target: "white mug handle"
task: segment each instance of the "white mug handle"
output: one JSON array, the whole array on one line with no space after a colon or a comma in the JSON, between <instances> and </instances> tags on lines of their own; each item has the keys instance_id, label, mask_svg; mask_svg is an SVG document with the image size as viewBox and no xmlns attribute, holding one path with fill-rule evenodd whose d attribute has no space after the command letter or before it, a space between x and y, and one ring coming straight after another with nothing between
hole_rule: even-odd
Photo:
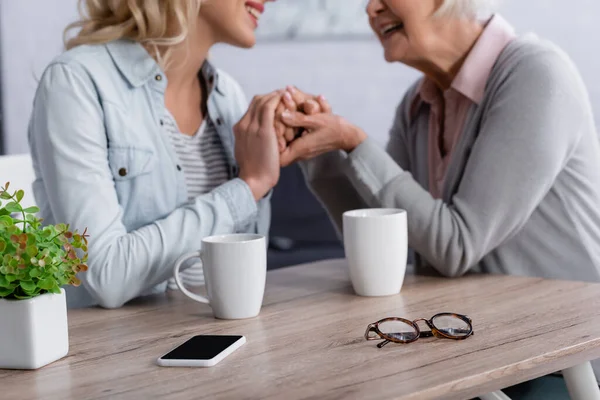
<instances>
[{"instance_id":1,"label":"white mug handle","mask_svg":"<svg viewBox=\"0 0 600 400\"><path fill-rule=\"evenodd\" d=\"M177 285L181 292L191 299L204 304L210 304L209 300L205 297L191 292L185 288L181 280L179 273L179 271L184 262L192 258L198 258L202 259L202 250L186 254L179 258L175 264L174 271L174 278Z\"/></svg>"}]
</instances>

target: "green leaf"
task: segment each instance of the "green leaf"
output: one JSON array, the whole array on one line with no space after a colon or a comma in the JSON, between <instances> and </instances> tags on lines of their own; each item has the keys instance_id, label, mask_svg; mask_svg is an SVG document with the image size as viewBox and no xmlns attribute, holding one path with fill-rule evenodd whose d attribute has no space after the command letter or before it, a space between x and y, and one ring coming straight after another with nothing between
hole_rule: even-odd
<instances>
[{"instance_id":1,"label":"green leaf","mask_svg":"<svg viewBox=\"0 0 600 400\"><path fill-rule=\"evenodd\" d=\"M9 216L11 215L3 215L1 216L0 217L0 224L7 226L10 226L14 224L13 219Z\"/></svg>"},{"instance_id":2,"label":"green leaf","mask_svg":"<svg viewBox=\"0 0 600 400\"><path fill-rule=\"evenodd\" d=\"M23 199L24 195L24 191L22 190L18 190L16 193L17 202L19 202Z\"/></svg>"},{"instance_id":3,"label":"green leaf","mask_svg":"<svg viewBox=\"0 0 600 400\"><path fill-rule=\"evenodd\" d=\"M58 285L56 285L51 289L49 290L50 292L55 294L59 294L61 293L60 288Z\"/></svg>"},{"instance_id":4,"label":"green leaf","mask_svg":"<svg viewBox=\"0 0 600 400\"><path fill-rule=\"evenodd\" d=\"M30 277L39 277L41 275L41 271L37 268L32 268L29 272Z\"/></svg>"},{"instance_id":5,"label":"green leaf","mask_svg":"<svg viewBox=\"0 0 600 400\"><path fill-rule=\"evenodd\" d=\"M6 280L9 282L9 283L14 281L17 280L17 276L13 274L9 274L5 275Z\"/></svg>"},{"instance_id":6,"label":"green leaf","mask_svg":"<svg viewBox=\"0 0 600 400\"><path fill-rule=\"evenodd\" d=\"M31 257L33 257L37 255L38 253L38 247L34 245L31 245L26 248L26 253Z\"/></svg>"},{"instance_id":7,"label":"green leaf","mask_svg":"<svg viewBox=\"0 0 600 400\"><path fill-rule=\"evenodd\" d=\"M6 297L10 295L14 292L14 288L4 288L0 287L0 298Z\"/></svg>"},{"instance_id":8,"label":"green leaf","mask_svg":"<svg viewBox=\"0 0 600 400\"><path fill-rule=\"evenodd\" d=\"M28 207L22 210L26 213L33 214L37 213L41 210L38 207L34 206L30 207Z\"/></svg>"},{"instance_id":9,"label":"green leaf","mask_svg":"<svg viewBox=\"0 0 600 400\"><path fill-rule=\"evenodd\" d=\"M48 277L38 282L38 287L45 290L50 290L55 286L55 282L54 278L50 277Z\"/></svg>"},{"instance_id":10,"label":"green leaf","mask_svg":"<svg viewBox=\"0 0 600 400\"><path fill-rule=\"evenodd\" d=\"M5 207L6 210L12 213L13 212L21 212L22 208L18 203L14 202L9 202Z\"/></svg>"},{"instance_id":11,"label":"green leaf","mask_svg":"<svg viewBox=\"0 0 600 400\"><path fill-rule=\"evenodd\" d=\"M24 291L25 295L32 297L34 297L40 294L41 290L41 289L36 287L34 290L30 291Z\"/></svg>"},{"instance_id":12,"label":"green leaf","mask_svg":"<svg viewBox=\"0 0 600 400\"><path fill-rule=\"evenodd\" d=\"M29 299L35 296L29 295L24 296L22 295L14 295L15 298L19 300L24 300Z\"/></svg>"},{"instance_id":13,"label":"green leaf","mask_svg":"<svg viewBox=\"0 0 600 400\"><path fill-rule=\"evenodd\" d=\"M4 191L1 193L0 194L0 198L3 199L7 200L12 198L12 197L8 192Z\"/></svg>"},{"instance_id":14,"label":"green leaf","mask_svg":"<svg viewBox=\"0 0 600 400\"><path fill-rule=\"evenodd\" d=\"M20 285L26 292L33 292L37 287L37 285L32 281L22 281L21 280Z\"/></svg>"},{"instance_id":15,"label":"green leaf","mask_svg":"<svg viewBox=\"0 0 600 400\"><path fill-rule=\"evenodd\" d=\"M5 276L1 275L0 276L0 288L7 288L11 286L11 283L7 280Z\"/></svg>"},{"instance_id":16,"label":"green leaf","mask_svg":"<svg viewBox=\"0 0 600 400\"><path fill-rule=\"evenodd\" d=\"M6 249L7 245L5 241L1 239L0 240L0 253L4 251Z\"/></svg>"}]
</instances>

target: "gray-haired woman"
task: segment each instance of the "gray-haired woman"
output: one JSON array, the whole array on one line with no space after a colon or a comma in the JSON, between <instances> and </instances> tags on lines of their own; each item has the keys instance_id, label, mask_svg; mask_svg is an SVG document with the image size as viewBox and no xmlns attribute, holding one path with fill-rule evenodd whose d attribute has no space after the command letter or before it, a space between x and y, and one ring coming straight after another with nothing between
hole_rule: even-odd
<instances>
[{"instance_id":1,"label":"gray-haired woman","mask_svg":"<svg viewBox=\"0 0 600 400\"><path fill-rule=\"evenodd\" d=\"M339 228L343 211L365 207L397 207L407 210L409 222L409 246L416 251L416 268L431 267L446 276L460 276L468 271L537 276L549 278L600 281L600 146L586 89L576 68L566 55L554 45L533 35L517 36L509 24L498 14L482 20L480 11L491 4L487 0L370 0L367 9L371 26L382 43L386 61L400 62L424 72L424 76L409 89L398 108L386 151L375 145L360 128L329 112L307 115L285 112L282 118L287 125L306 128L308 132L282 150L282 164L311 159L301 163L309 184L326 207ZM296 100L302 101L302 93L295 92ZM328 111L328 107L320 97L321 107Z\"/></svg>"}]
</instances>

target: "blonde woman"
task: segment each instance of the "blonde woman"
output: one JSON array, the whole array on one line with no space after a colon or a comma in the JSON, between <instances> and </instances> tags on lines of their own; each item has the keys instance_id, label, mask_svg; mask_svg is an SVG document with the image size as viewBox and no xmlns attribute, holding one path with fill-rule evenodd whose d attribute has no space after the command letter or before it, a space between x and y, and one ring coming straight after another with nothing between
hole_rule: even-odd
<instances>
[{"instance_id":1,"label":"blonde woman","mask_svg":"<svg viewBox=\"0 0 600 400\"><path fill-rule=\"evenodd\" d=\"M184 253L198 249L203 236L239 232L267 233L270 217L268 194L279 178L279 154L273 124L275 109L281 102L281 94L277 92L253 99L249 109L240 86L229 76L206 61L209 49L217 42L248 48L255 44L255 30L267 0L135 0L82 0L83 18L68 28L77 31L66 43L67 50L48 66L39 83L29 129L29 136L35 171L34 194L46 222L65 221L90 232L89 268L81 287L68 290L69 307L98 306L115 308L140 295L165 290L176 259ZM189 283L202 283L202 269L193 267L187 277Z\"/></svg>"}]
</instances>

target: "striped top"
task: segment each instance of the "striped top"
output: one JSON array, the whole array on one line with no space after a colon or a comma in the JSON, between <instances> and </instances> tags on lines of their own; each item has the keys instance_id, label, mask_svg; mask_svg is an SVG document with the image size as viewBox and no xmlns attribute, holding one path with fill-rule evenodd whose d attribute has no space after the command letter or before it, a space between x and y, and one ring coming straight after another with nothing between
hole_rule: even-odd
<instances>
[{"instance_id":1,"label":"striped top","mask_svg":"<svg viewBox=\"0 0 600 400\"><path fill-rule=\"evenodd\" d=\"M190 199L207 193L229 180L228 165L226 155L215 125L207 115L197 133L192 136L181 133L174 118L169 112L165 110L164 127L179 158L184 173L187 188ZM202 263L198 262L190 268L180 273L183 283L187 286L200 286L204 284ZM174 279L170 278L168 282L169 289L178 290Z\"/></svg>"}]
</instances>

